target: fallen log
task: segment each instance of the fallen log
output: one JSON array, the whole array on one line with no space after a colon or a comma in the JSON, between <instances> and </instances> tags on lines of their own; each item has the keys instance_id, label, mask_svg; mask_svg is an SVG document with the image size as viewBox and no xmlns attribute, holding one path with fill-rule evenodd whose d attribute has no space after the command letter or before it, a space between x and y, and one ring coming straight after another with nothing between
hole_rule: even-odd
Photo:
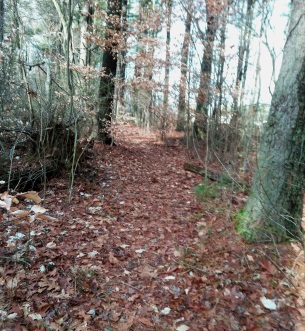
<instances>
[{"instance_id":1,"label":"fallen log","mask_svg":"<svg viewBox=\"0 0 305 331\"><path fill-rule=\"evenodd\" d=\"M198 174L202 176L202 177L206 177L211 180L214 181L219 181L220 177L220 175L211 171L212 170L205 169L187 162L185 162L184 165L184 170Z\"/></svg>"},{"instance_id":2,"label":"fallen log","mask_svg":"<svg viewBox=\"0 0 305 331\"><path fill-rule=\"evenodd\" d=\"M41 166L32 167L34 166L23 169L12 169L10 174L6 173L0 175L0 192L6 191L9 188L21 192L29 190L39 190L42 183L49 178L57 176L61 172L59 170L48 166L45 169Z\"/></svg>"},{"instance_id":3,"label":"fallen log","mask_svg":"<svg viewBox=\"0 0 305 331\"><path fill-rule=\"evenodd\" d=\"M230 182L241 188L246 189L251 188L248 184L244 182L240 182L231 177L226 176L228 177L225 178L223 174L219 174L212 171L208 169L203 168L187 162L185 162L184 165L184 170L195 173L207 178L212 181L219 182Z\"/></svg>"},{"instance_id":4,"label":"fallen log","mask_svg":"<svg viewBox=\"0 0 305 331\"><path fill-rule=\"evenodd\" d=\"M0 127L0 146L4 144L5 148L0 149L0 193L9 188L20 192L30 190L40 190L43 183L52 178L60 175L65 171L77 171L79 175L84 172L95 170L96 166L89 163L90 159L94 157L93 153L94 140L80 139L77 143L75 149L75 132L68 126L61 123L58 124L54 123L41 131L27 129L21 130L16 129L13 131L23 133L22 140L12 134L5 135L1 133L6 132L14 132L11 130L2 130ZM11 156L9 151L14 151L13 159ZM72 169L73 158L75 160L74 169ZM19 139L23 143L18 142Z\"/></svg>"}]
</instances>

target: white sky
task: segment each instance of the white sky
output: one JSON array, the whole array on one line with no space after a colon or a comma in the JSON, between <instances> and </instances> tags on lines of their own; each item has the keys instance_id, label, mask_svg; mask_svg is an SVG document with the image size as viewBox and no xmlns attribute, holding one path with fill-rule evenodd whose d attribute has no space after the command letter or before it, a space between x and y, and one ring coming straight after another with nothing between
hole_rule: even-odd
<instances>
[{"instance_id":1,"label":"white sky","mask_svg":"<svg viewBox=\"0 0 305 331\"><path fill-rule=\"evenodd\" d=\"M274 50L275 60L275 78L277 78L280 68L282 60L283 49L286 39L286 30L289 11L289 6L290 0L276 0L274 8L272 14L270 18L270 24L273 29L267 29L267 39L270 49ZM272 78L272 73L273 69L272 62L272 58L268 49L268 47L264 43L266 41L264 37L261 50L261 103L271 104L271 97L270 91L272 92L274 88L274 82ZM253 54L257 59L258 38L254 38L253 43L251 49ZM249 79L251 76L251 69L249 73Z\"/></svg>"},{"instance_id":2,"label":"white sky","mask_svg":"<svg viewBox=\"0 0 305 331\"><path fill-rule=\"evenodd\" d=\"M267 36L269 47L275 53L275 77L277 77L280 68L282 57L282 50L286 39L285 31L287 24L287 16L289 13L289 6L290 0L275 0L275 4L270 19L270 25L268 29ZM264 42L266 42L265 37L263 37L261 49L261 103L271 104L271 93L274 88L274 82L272 76L273 67L270 53ZM233 86L236 78L236 72L238 45L238 29L231 25L228 29L226 44L226 63L227 67L226 78L226 82L228 86ZM248 85L246 89L246 103L250 103L252 98L252 91L254 82L257 58L257 53L259 42L258 37L253 37L250 48L251 49L247 77L248 81ZM171 33L172 37L171 51L180 54L184 31L184 24L180 19L173 22ZM197 41L194 54L191 59L193 65L199 70L203 50L203 46ZM180 77L180 68L173 66L171 73L171 84L178 84ZM159 56L164 58L164 54L161 49ZM260 16L257 23L260 27Z\"/></svg>"},{"instance_id":3,"label":"white sky","mask_svg":"<svg viewBox=\"0 0 305 331\"><path fill-rule=\"evenodd\" d=\"M291 0L275 0L275 4L271 15L269 18L270 24L267 24L268 29L267 36L269 48L275 53L275 77L277 77L280 68L282 57L282 51L285 41L285 32L289 11L289 4ZM170 99L174 110L177 109L178 96L179 92L180 68L180 57L184 34L184 22L180 19L181 13L177 12L180 6L176 6L173 10L174 16L172 20L171 37L171 60L170 83L171 87L170 92ZM232 94L234 85L236 78L236 68L238 59L239 29L229 24L226 43L226 63L225 82L227 90L227 101L229 105L232 103ZM260 102L264 104L270 104L274 87L274 83L272 76L273 67L270 52L264 43L266 43L265 36L261 39L261 81ZM247 76L247 84L245 94L245 104L249 104L253 102L253 93L259 41L258 37L253 36L250 48L250 55ZM202 44L197 40L195 35L191 35L195 40L196 46L188 60L192 62L189 66L193 72L199 72L202 55L204 50ZM163 47L156 49L154 57L165 60L166 24L164 20L162 29L157 38L163 37ZM165 73L164 68L154 74L154 79L160 82L164 82L164 75ZM259 35L260 23L261 17L257 17L257 22L254 22L254 30ZM197 94L195 90L190 94L191 98L190 102L194 107ZM198 87L198 79L193 79L191 88ZM128 75L130 73L130 79L133 75L133 66L129 65ZM159 96L162 101L163 95L161 91ZM215 41L216 48L219 41ZM205 30L204 23L201 29Z\"/></svg>"}]
</instances>

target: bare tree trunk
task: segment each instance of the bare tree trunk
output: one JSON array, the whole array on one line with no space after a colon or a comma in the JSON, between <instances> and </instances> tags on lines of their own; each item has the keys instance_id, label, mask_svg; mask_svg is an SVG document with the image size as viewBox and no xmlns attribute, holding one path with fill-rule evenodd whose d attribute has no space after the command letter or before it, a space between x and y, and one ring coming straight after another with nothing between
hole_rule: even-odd
<instances>
[{"instance_id":1,"label":"bare tree trunk","mask_svg":"<svg viewBox=\"0 0 305 331\"><path fill-rule=\"evenodd\" d=\"M210 87L212 68L213 52L214 46L214 42L216 34L218 27L218 19L219 11L218 2L214 3L214 1L206 1L206 10L207 22L206 35L204 43L204 51L201 63L200 81L197 99L196 114L203 114L206 120L208 116L208 108L210 105Z\"/></svg>"},{"instance_id":2,"label":"bare tree trunk","mask_svg":"<svg viewBox=\"0 0 305 331\"><path fill-rule=\"evenodd\" d=\"M170 63L170 52L171 32L171 25L172 5L172 0L167 0L166 3L167 14L166 37L166 52L165 69L165 73L164 94L164 98L163 102L164 114L168 113L167 112L169 97L169 83Z\"/></svg>"},{"instance_id":3,"label":"bare tree trunk","mask_svg":"<svg viewBox=\"0 0 305 331\"><path fill-rule=\"evenodd\" d=\"M56 10L63 28L63 39L64 45L67 41L67 31L68 29L67 24L68 24L67 22L61 6L58 0L52 0L54 6ZM65 50L66 48L67 47L62 48Z\"/></svg>"},{"instance_id":4,"label":"bare tree trunk","mask_svg":"<svg viewBox=\"0 0 305 331\"><path fill-rule=\"evenodd\" d=\"M121 0L112 1L108 0L107 15L108 16L106 38L106 46L103 54L102 67L105 68L105 74L102 75L100 79L99 94L99 107L97 116L98 124L98 134L99 138L106 143L109 143L111 139L110 134L110 129L112 118L113 103L114 99L116 70L117 70L117 62L116 49L117 45L113 41L109 42L112 37L113 30L119 30L120 26L115 21L120 15L122 7L121 6Z\"/></svg>"},{"instance_id":5,"label":"bare tree trunk","mask_svg":"<svg viewBox=\"0 0 305 331\"><path fill-rule=\"evenodd\" d=\"M300 226L302 216L305 176L305 155L304 151L305 131L305 22L304 14L305 0L294 0L292 4L291 20L287 39L284 51L282 65L273 96L270 112L260 148L258 165L252 185L251 194L238 222L238 230L247 241L272 241L281 242L291 238L304 241Z\"/></svg>"},{"instance_id":6,"label":"bare tree trunk","mask_svg":"<svg viewBox=\"0 0 305 331\"><path fill-rule=\"evenodd\" d=\"M83 6L81 10L81 21L80 26L81 24L80 39L79 61L79 65L86 66L91 63L88 61L90 60L88 42L86 34L90 31L90 27L92 26L92 22L93 6L90 1L86 1L83 5Z\"/></svg>"},{"instance_id":7,"label":"bare tree trunk","mask_svg":"<svg viewBox=\"0 0 305 331\"><path fill-rule=\"evenodd\" d=\"M181 76L180 78L179 91L178 112L177 127L176 126L177 131L185 131L185 115L186 99L187 77L188 57L189 53L190 41L190 36L192 16L192 5L191 8L187 11L187 15L185 23L185 31L182 49L181 54L181 66L180 70Z\"/></svg>"},{"instance_id":8,"label":"bare tree trunk","mask_svg":"<svg viewBox=\"0 0 305 331\"><path fill-rule=\"evenodd\" d=\"M262 40L265 28L266 20L266 3L264 2L261 8L261 24L259 36L259 41L256 68L253 97L249 108L247 112L245 112L243 121L244 141L244 146L243 150L244 152L243 171L245 172L247 168L247 164L248 158L250 152L252 139L254 128L254 123L257 119L257 116L259 112L260 104L261 77L261 48Z\"/></svg>"},{"instance_id":9,"label":"bare tree trunk","mask_svg":"<svg viewBox=\"0 0 305 331\"><path fill-rule=\"evenodd\" d=\"M153 29L151 26L155 19L152 15L156 14L157 15L154 2L147 0L141 0L139 7L139 18L138 23L140 28L140 32L138 36L137 47L137 51L135 67L134 107L134 113L140 125L148 129L152 121L152 114L151 110L153 105L153 98L151 84L153 76L154 62L154 55L155 51L154 40L157 34L157 30L155 23ZM140 77L144 79L136 79Z\"/></svg>"},{"instance_id":10,"label":"bare tree trunk","mask_svg":"<svg viewBox=\"0 0 305 331\"><path fill-rule=\"evenodd\" d=\"M239 124L239 120L241 115L240 108L242 104L244 93L243 89L245 86L247 72L248 66L248 62L250 50L250 46L252 33L253 17L253 7L256 0L247 0L246 22L242 29L240 36L239 48L238 55L238 61L237 72L233 97L234 110L231 122L232 127L237 129Z\"/></svg>"},{"instance_id":11,"label":"bare tree trunk","mask_svg":"<svg viewBox=\"0 0 305 331\"><path fill-rule=\"evenodd\" d=\"M232 0L227 1L220 17L220 26L221 24L220 32L219 55L218 65L217 72L216 83L218 98L215 98L213 113L213 117L217 123L221 123L221 111L223 99L223 93L224 73L225 57L226 37L227 21L230 8Z\"/></svg>"},{"instance_id":12,"label":"bare tree trunk","mask_svg":"<svg viewBox=\"0 0 305 331\"><path fill-rule=\"evenodd\" d=\"M122 107L123 108L125 89L126 64L126 49L124 49L119 51L118 55L117 74L117 79L115 95L115 103L114 110L115 108L115 113L117 116L119 111ZM121 17L120 30L122 37L123 35L126 43L126 39L127 25L128 25L127 20L127 11L128 1L126 0L122 0L122 6Z\"/></svg>"},{"instance_id":13,"label":"bare tree trunk","mask_svg":"<svg viewBox=\"0 0 305 331\"><path fill-rule=\"evenodd\" d=\"M0 0L0 49L2 46L2 44L4 36L4 25L5 19L4 4L4 0ZM2 62L0 64L2 68L0 70L0 85L3 86L4 86L6 80L5 79L5 73L6 71L4 65L4 61L0 61ZM0 94L0 115L3 111L4 105L4 97L3 88Z\"/></svg>"},{"instance_id":14,"label":"bare tree trunk","mask_svg":"<svg viewBox=\"0 0 305 331\"><path fill-rule=\"evenodd\" d=\"M5 16L4 8L4 0L0 0L0 46L2 42L4 37L4 14Z\"/></svg>"}]
</instances>

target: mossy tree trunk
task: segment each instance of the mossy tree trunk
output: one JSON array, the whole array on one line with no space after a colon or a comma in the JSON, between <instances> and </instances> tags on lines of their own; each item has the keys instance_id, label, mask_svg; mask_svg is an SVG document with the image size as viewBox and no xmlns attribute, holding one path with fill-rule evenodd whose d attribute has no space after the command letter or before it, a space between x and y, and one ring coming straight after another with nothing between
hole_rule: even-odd
<instances>
[{"instance_id":1,"label":"mossy tree trunk","mask_svg":"<svg viewBox=\"0 0 305 331\"><path fill-rule=\"evenodd\" d=\"M239 220L238 229L244 238L250 241L272 241L281 242L291 238L300 240L302 235L300 226L302 213L304 189L305 163L305 40L305 18L304 14L305 0L294 0L292 6L291 18L289 32L284 50L282 66L272 99L272 105L261 144L257 168L253 181L251 193Z\"/></svg>"}]
</instances>

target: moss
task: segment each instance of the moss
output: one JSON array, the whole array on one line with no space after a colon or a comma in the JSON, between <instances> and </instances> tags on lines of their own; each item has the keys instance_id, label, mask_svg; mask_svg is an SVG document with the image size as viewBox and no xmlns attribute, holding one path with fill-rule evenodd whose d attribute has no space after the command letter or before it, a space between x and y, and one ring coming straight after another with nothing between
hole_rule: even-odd
<instances>
[{"instance_id":1,"label":"moss","mask_svg":"<svg viewBox=\"0 0 305 331\"><path fill-rule=\"evenodd\" d=\"M229 175L225 173L221 173L218 183L220 184L218 185L225 186L232 186L232 184L234 184L233 178L229 176Z\"/></svg>"},{"instance_id":2,"label":"moss","mask_svg":"<svg viewBox=\"0 0 305 331\"><path fill-rule=\"evenodd\" d=\"M256 241L256 231L253 227L249 226L250 218L249 214L245 212L244 208L240 211L232 215L231 219L236 222L235 228L237 232L241 236L243 240L249 243Z\"/></svg>"},{"instance_id":3,"label":"moss","mask_svg":"<svg viewBox=\"0 0 305 331\"><path fill-rule=\"evenodd\" d=\"M211 184L207 181L206 180L200 183L201 184L196 185L195 190L195 194L198 200L202 202L210 199L214 199L217 198L219 192L217 187Z\"/></svg>"},{"instance_id":4,"label":"moss","mask_svg":"<svg viewBox=\"0 0 305 331\"><path fill-rule=\"evenodd\" d=\"M281 228L274 227L274 224L271 223L269 224L261 222L255 222L251 218L249 214L243 209L232 216L231 219L237 223L235 227L236 231L241 237L244 241L248 243L259 242L269 242L271 241L275 243L280 243L290 241L291 237L287 236L283 232Z\"/></svg>"}]
</instances>

